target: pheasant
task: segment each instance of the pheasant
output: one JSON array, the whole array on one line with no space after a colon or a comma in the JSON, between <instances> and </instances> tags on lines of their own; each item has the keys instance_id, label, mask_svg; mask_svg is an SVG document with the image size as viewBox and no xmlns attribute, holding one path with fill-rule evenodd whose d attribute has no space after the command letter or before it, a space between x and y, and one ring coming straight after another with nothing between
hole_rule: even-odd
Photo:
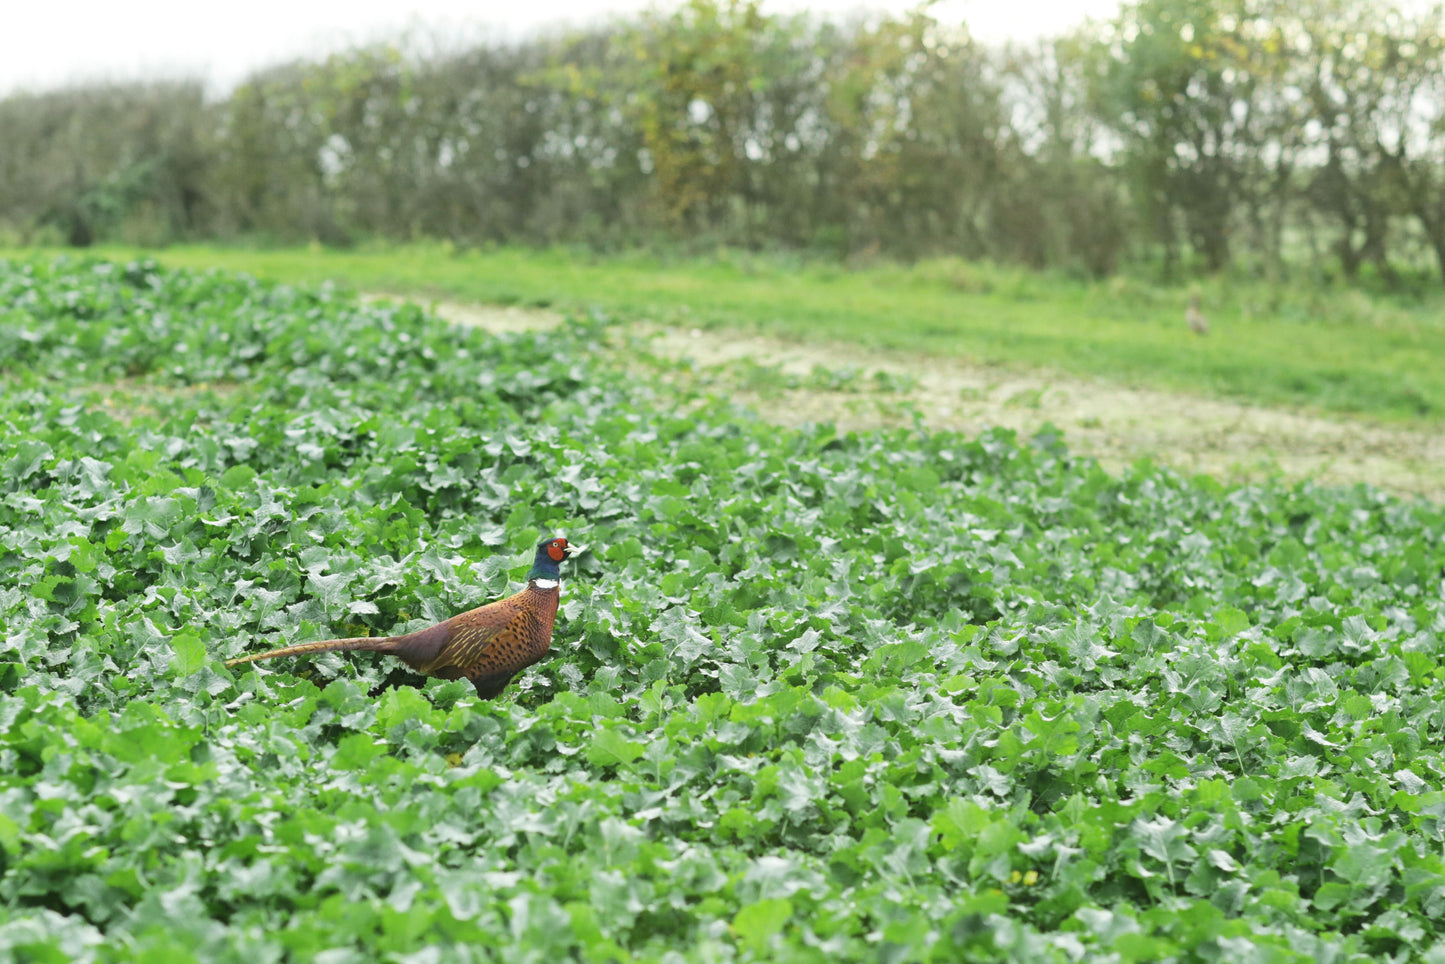
<instances>
[{"instance_id":1,"label":"pheasant","mask_svg":"<svg viewBox=\"0 0 1445 964\"><path fill-rule=\"evenodd\" d=\"M1207 320L1200 309L1200 298L1198 294L1192 294L1185 312L1185 318L1187 326L1197 335L1203 336L1209 334L1210 328Z\"/></svg>"},{"instance_id":2,"label":"pheasant","mask_svg":"<svg viewBox=\"0 0 1445 964\"><path fill-rule=\"evenodd\" d=\"M561 536L543 541L537 547L534 565L527 575L527 587L519 593L463 613L425 629L392 637L339 639L302 643L225 662L227 667L263 659L332 651L370 651L394 654L420 674L448 680L465 677L471 681L482 699L495 698L518 672L542 658L549 648L560 595L560 561L580 551Z\"/></svg>"}]
</instances>

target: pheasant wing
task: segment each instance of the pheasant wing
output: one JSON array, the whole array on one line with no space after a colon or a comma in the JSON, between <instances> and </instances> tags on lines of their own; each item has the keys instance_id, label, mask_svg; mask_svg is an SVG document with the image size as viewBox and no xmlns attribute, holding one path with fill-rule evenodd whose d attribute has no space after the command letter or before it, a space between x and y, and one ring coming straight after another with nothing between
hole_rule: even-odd
<instances>
[{"instance_id":1,"label":"pheasant wing","mask_svg":"<svg viewBox=\"0 0 1445 964\"><path fill-rule=\"evenodd\" d=\"M480 619L473 632L468 632L469 627L460 631L453 661L474 684L481 698L489 699L497 695L518 672L542 658L550 646L551 620L528 604L533 600L527 599L522 601L508 613L505 622L487 620L490 625L483 626Z\"/></svg>"}]
</instances>

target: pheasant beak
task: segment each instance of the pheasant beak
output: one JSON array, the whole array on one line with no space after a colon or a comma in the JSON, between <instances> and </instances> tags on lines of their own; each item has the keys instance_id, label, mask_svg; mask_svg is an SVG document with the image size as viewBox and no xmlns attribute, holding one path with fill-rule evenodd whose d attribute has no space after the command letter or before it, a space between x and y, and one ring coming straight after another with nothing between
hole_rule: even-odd
<instances>
[{"instance_id":1,"label":"pheasant beak","mask_svg":"<svg viewBox=\"0 0 1445 964\"><path fill-rule=\"evenodd\" d=\"M575 545L569 544L564 551L567 558L575 557L586 551L587 547L584 545Z\"/></svg>"}]
</instances>

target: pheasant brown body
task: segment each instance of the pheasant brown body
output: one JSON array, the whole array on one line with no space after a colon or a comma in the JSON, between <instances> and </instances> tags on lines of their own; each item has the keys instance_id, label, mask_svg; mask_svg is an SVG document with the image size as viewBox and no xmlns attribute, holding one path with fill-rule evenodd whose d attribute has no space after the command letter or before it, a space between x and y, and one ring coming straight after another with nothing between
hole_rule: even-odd
<instances>
[{"instance_id":1,"label":"pheasant brown body","mask_svg":"<svg viewBox=\"0 0 1445 964\"><path fill-rule=\"evenodd\" d=\"M227 667L262 659L335 651L368 651L394 654L418 673L442 679L470 679L482 699L495 698L518 672L541 659L549 650L560 594L558 563L570 552L566 540L559 537L542 543L526 589L514 595L452 617L436 625L407 634L381 638L339 639L302 643L226 662Z\"/></svg>"}]
</instances>

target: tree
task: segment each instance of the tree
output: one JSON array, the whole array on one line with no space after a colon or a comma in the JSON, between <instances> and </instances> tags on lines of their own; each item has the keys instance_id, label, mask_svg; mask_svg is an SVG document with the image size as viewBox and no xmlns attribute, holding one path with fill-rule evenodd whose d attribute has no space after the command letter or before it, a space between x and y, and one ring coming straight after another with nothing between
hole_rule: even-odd
<instances>
[{"instance_id":1,"label":"tree","mask_svg":"<svg viewBox=\"0 0 1445 964\"><path fill-rule=\"evenodd\" d=\"M1258 162L1259 135L1254 129L1260 106L1260 75L1248 63L1254 51L1247 30L1262 19L1249 0L1140 0L1125 7L1116 21L1106 27L1097 44L1091 90L1093 106L1120 139L1125 169L1137 199L1166 254L1166 271L1177 261L1181 229L1211 271L1228 265L1238 197L1245 186L1248 168Z\"/></svg>"},{"instance_id":2,"label":"tree","mask_svg":"<svg viewBox=\"0 0 1445 964\"><path fill-rule=\"evenodd\" d=\"M1005 255L1037 266L1068 265L1096 277L1114 272L1125 252L1133 226L1128 222L1123 186L1114 168L1107 164L1107 130L1087 104L1090 37L1083 30L1070 35L1003 49L1004 108L1009 119L1006 130L1008 161L1000 166L1004 181L993 202L992 234L1006 247Z\"/></svg>"},{"instance_id":3,"label":"tree","mask_svg":"<svg viewBox=\"0 0 1445 964\"><path fill-rule=\"evenodd\" d=\"M1393 10L1368 38L1369 64L1383 80L1383 95L1376 110L1375 132L1386 178L1399 192L1404 209L1415 215L1435 256L1441 279L1445 281L1445 142L1445 19L1440 5L1412 21Z\"/></svg>"}]
</instances>

